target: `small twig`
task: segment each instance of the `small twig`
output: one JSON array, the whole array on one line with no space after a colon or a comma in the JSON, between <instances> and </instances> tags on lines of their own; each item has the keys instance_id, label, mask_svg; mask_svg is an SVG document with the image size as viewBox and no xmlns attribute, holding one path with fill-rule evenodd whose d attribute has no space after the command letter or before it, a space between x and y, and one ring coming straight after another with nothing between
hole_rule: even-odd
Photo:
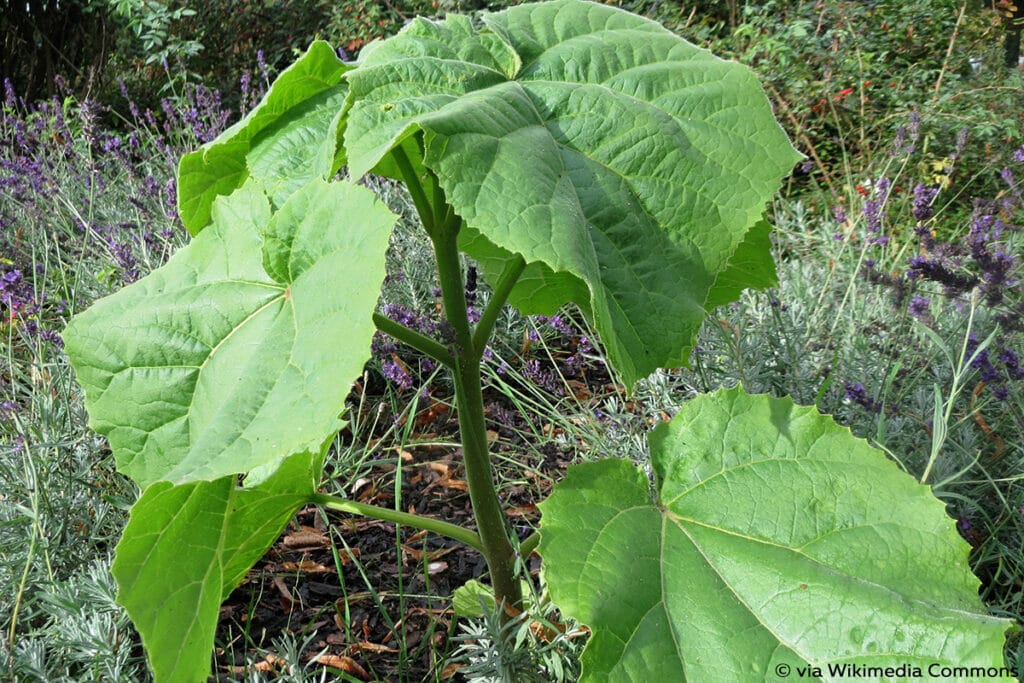
<instances>
[{"instance_id":1,"label":"small twig","mask_svg":"<svg viewBox=\"0 0 1024 683\"><path fill-rule=\"evenodd\" d=\"M963 21L967 5L966 0L961 6L959 14L947 48L942 67L936 81L933 92L933 99L937 99L944 75L948 68L949 63L958 35L959 29Z\"/></svg>"},{"instance_id":2,"label":"small twig","mask_svg":"<svg viewBox=\"0 0 1024 683\"><path fill-rule=\"evenodd\" d=\"M797 120L788 104L774 86L769 84L768 86L773 96L786 115L794 129L797 136L806 147L809 153L815 162L831 192L832 196L840 196L836 189L834 182L830 174L823 164L816 151L814 144L803 131L803 128Z\"/></svg>"}]
</instances>

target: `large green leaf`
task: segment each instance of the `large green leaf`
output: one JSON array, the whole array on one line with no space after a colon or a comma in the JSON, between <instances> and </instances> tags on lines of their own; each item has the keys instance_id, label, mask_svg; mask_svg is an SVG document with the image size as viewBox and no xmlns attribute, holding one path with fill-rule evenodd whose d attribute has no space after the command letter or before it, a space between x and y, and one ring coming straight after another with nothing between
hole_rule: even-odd
<instances>
[{"instance_id":1,"label":"large green leaf","mask_svg":"<svg viewBox=\"0 0 1024 683\"><path fill-rule=\"evenodd\" d=\"M310 49L276 79L259 105L244 118L198 150L184 156L179 163L178 182L179 215L189 232L195 235L209 223L211 207L217 196L230 194L250 177L255 178L279 207L290 194L315 177L327 178L336 168L335 158L342 106L348 90L341 77L348 67L341 62L327 43L317 40Z\"/></svg>"},{"instance_id":2,"label":"large green leaf","mask_svg":"<svg viewBox=\"0 0 1024 683\"><path fill-rule=\"evenodd\" d=\"M778 284L774 261L771 250L770 226L763 218L749 230L744 239L733 254L725 270L718 275L705 303L705 309L709 312L717 307L737 300L743 290L749 288L764 289Z\"/></svg>"},{"instance_id":3,"label":"large green leaf","mask_svg":"<svg viewBox=\"0 0 1024 683\"><path fill-rule=\"evenodd\" d=\"M124 605L143 640L156 681L173 683L205 680L209 674L219 607L256 561L265 553L297 509L308 502L319 481L323 458L323 451L301 454L288 458L272 476L253 488L239 488L233 475L214 480L176 485L164 481L148 487L132 509L130 519L118 545L112 572L119 586L118 601Z\"/></svg>"},{"instance_id":4,"label":"large green leaf","mask_svg":"<svg viewBox=\"0 0 1024 683\"><path fill-rule=\"evenodd\" d=\"M266 197L251 183L213 205L213 223L161 268L75 317L64 334L67 351L84 391L92 428L108 437L120 470L144 486L160 481L211 480L275 463L284 457L314 448L337 430L345 396L367 360L374 327L372 319L384 275L384 255L395 218L365 187L315 180L293 195L273 217Z\"/></svg>"},{"instance_id":5,"label":"large green leaf","mask_svg":"<svg viewBox=\"0 0 1024 683\"><path fill-rule=\"evenodd\" d=\"M542 506L540 554L551 595L565 613L591 626L593 635L583 655L584 681L777 681L787 665L795 678L799 667L820 666L821 673L805 671L800 680L840 679L828 666L919 666L926 675L928 665L1001 667L1003 634L1011 622L989 616L978 598L978 581L966 568L968 548L928 487L918 484L876 450L812 408L795 406L790 400L748 395L737 389L700 397L686 404L675 419L653 432L650 441L657 490L653 501L647 474L625 461L604 461L574 467ZM1013 680L996 675L961 678L957 680ZM899 673L866 678L893 680Z\"/></svg>"},{"instance_id":6,"label":"large green leaf","mask_svg":"<svg viewBox=\"0 0 1024 683\"><path fill-rule=\"evenodd\" d=\"M705 311L710 291L798 156L777 124L754 74L741 65L721 60L652 22L612 7L574 0L518 6L484 18L486 29L477 31L464 16L437 23L418 20L362 57L360 67L346 74L350 87L345 144L354 178L387 163L388 150L422 130L425 164L436 173L449 201L468 226L460 244L474 257L490 263L485 272L500 272L500 260L521 253L530 267L509 300L531 312L574 300L591 315L614 363L628 384L660 367L684 364Z\"/></svg>"}]
</instances>

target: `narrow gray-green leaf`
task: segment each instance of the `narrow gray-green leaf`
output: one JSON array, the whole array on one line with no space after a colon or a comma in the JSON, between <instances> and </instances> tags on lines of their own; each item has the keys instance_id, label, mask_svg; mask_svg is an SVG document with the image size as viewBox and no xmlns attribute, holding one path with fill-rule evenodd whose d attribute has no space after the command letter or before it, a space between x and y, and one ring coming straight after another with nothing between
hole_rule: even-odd
<instances>
[{"instance_id":1,"label":"narrow gray-green leaf","mask_svg":"<svg viewBox=\"0 0 1024 683\"><path fill-rule=\"evenodd\" d=\"M234 474L216 480L175 485L164 481L148 487L133 508L127 526L118 545L112 572L118 584L118 601L125 607L142 638L157 683L201 682L208 677L220 604L244 577L253 564L266 552L296 510L309 501L316 489L322 467L323 451L296 455L286 460L272 476L254 488L238 488Z\"/></svg>"},{"instance_id":2,"label":"narrow gray-green leaf","mask_svg":"<svg viewBox=\"0 0 1024 683\"><path fill-rule=\"evenodd\" d=\"M309 50L276 79L259 105L246 116L212 141L181 159L178 174L178 202L181 219L191 234L195 235L209 223L211 207L217 196L226 195L238 188L251 176L256 178L278 207L288 195L315 177L327 178L335 168L335 157L342 105L348 88L341 77L348 67L341 62L327 43L317 40Z\"/></svg>"},{"instance_id":3,"label":"narrow gray-green leaf","mask_svg":"<svg viewBox=\"0 0 1024 683\"><path fill-rule=\"evenodd\" d=\"M350 184L315 180L293 195L273 218L266 197L251 183L213 205L213 223L163 267L75 317L64 334L67 351L85 392L91 427L108 437L120 470L144 487L156 481L183 482L245 472L315 447L337 430L346 394L368 358L374 327L372 319L384 275L384 255L395 218L367 189Z\"/></svg>"},{"instance_id":4,"label":"narrow gray-green leaf","mask_svg":"<svg viewBox=\"0 0 1024 683\"><path fill-rule=\"evenodd\" d=\"M500 252L523 255L530 267L509 300L535 310L527 293L543 290L542 309L573 300L591 315L614 365L629 385L657 368L685 363L713 288L782 179L799 157L774 119L756 77L742 65L721 60L647 20L612 7L576 0L556 0L514 7L485 18L486 30L469 33L465 20L452 18L440 24L419 21L374 49L347 78L351 85L345 142L352 174L357 177L380 164L392 147L417 131L424 131L425 164L436 173L450 203L475 234L462 244L474 258L494 260Z\"/></svg>"},{"instance_id":5,"label":"narrow gray-green leaf","mask_svg":"<svg viewBox=\"0 0 1024 683\"><path fill-rule=\"evenodd\" d=\"M783 668L805 681L848 678L829 666L920 667L926 679L928 665L998 667L1003 665L1002 644L1010 621L989 616L978 596L978 581L967 568L968 546L956 532L941 502L878 451L811 407L796 407L790 400L748 395L736 388L693 399L670 424L659 427L650 438L658 494L652 501L647 476L626 461L606 461L574 467L542 506L541 545L545 575L554 602L567 614L591 626L593 636L583 655L584 681L777 681ZM966 677L959 680L1012 680L996 674Z\"/></svg>"}]
</instances>

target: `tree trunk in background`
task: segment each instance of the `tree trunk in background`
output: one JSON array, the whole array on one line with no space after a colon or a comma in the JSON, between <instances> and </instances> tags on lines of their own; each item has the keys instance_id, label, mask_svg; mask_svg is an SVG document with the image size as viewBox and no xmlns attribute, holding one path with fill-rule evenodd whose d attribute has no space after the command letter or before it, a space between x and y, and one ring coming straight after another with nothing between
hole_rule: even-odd
<instances>
[{"instance_id":1,"label":"tree trunk in background","mask_svg":"<svg viewBox=\"0 0 1024 683\"><path fill-rule=\"evenodd\" d=\"M1011 5L1012 11L1005 8L999 8L1004 15L1006 26L1006 32L1004 42L1004 61L1007 68L1017 68L1020 64L1020 48L1022 28L1024 28L1024 3L1019 0L1015 4Z\"/></svg>"},{"instance_id":2,"label":"tree trunk in background","mask_svg":"<svg viewBox=\"0 0 1024 683\"><path fill-rule=\"evenodd\" d=\"M72 91L84 93L96 82L109 50L106 12L99 7L90 8L88 0L0 0L0 79L10 78L17 94L29 100L44 98L57 92L55 77L62 76Z\"/></svg>"}]
</instances>

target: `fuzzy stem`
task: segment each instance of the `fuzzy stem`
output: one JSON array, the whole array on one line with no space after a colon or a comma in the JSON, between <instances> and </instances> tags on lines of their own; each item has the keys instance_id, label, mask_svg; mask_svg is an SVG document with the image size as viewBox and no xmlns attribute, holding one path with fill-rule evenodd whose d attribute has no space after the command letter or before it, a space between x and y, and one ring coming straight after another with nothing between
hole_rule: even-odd
<instances>
[{"instance_id":1,"label":"fuzzy stem","mask_svg":"<svg viewBox=\"0 0 1024 683\"><path fill-rule=\"evenodd\" d=\"M468 319L465 289L456 238L462 221L451 214L448 219L431 234L436 258L446 318L455 330L458 347L453 375L466 474L472 506L497 602L510 607L521 608L522 593L515 569L515 552L510 540L511 532L496 492L488 449L482 391L480 359L482 352L476 345L487 341L474 338Z\"/></svg>"}]
</instances>

